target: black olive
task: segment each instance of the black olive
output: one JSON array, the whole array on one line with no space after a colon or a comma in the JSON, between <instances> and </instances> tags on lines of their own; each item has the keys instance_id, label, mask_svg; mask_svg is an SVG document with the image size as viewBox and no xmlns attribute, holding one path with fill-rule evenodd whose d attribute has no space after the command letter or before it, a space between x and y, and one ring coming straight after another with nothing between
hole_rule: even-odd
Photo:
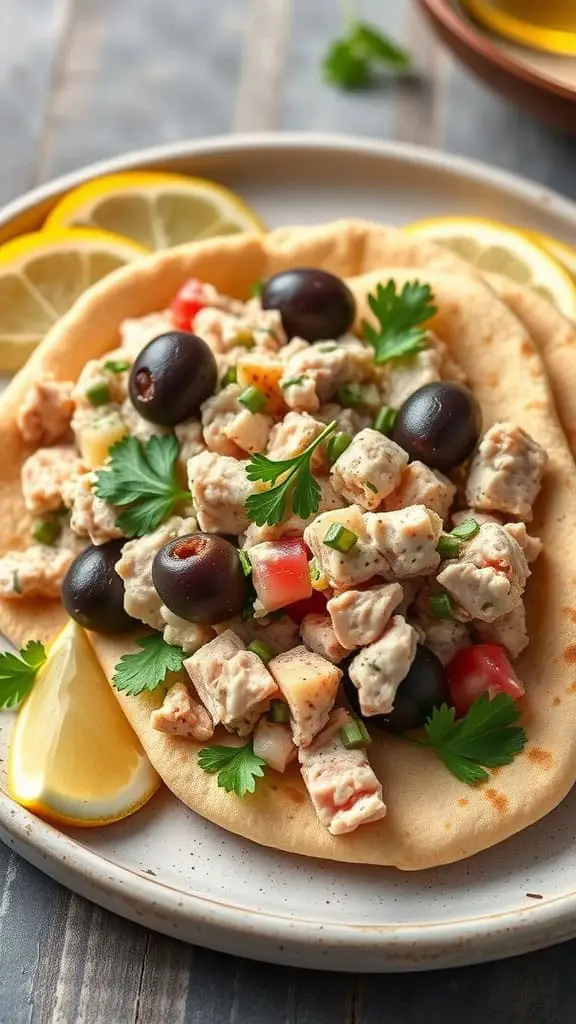
<instances>
[{"instance_id":1,"label":"black olive","mask_svg":"<svg viewBox=\"0 0 576 1024\"><path fill-rule=\"evenodd\" d=\"M179 537L165 545L155 556L152 567L152 580L158 594L169 609L181 618L194 623L211 625L224 621L241 612L248 603L249 585L242 569L237 550L233 545L220 536L200 532Z\"/></svg>"},{"instance_id":2,"label":"black olive","mask_svg":"<svg viewBox=\"0 0 576 1024\"><path fill-rule=\"evenodd\" d=\"M419 460L432 468L446 472L456 468L466 460L477 444L482 428L481 410L478 402L469 389L453 382L438 382L425 385L414 392L400 407L394 425L393 440L409 454L411 460Z\"/></svg>"},{"instance_id":3,"label":"black olive","mask_svg":"<svg viewBox=\"0 0 576 1024\"><path fill-rule=\"evenodd\" d=\"M451 703L444 666L440 660L428 647L418 644L414 660L407 675L398 688L395 698L392 712L386 715L365 716L367 724L399 733L422 727L434 708L444 703ZM361 715L357 689L345 672L344 683L346 695L356 713Z\"/></svg>"},{"instance_id":4,"label":"black olive","mask_svg":"<svg viewBox=\"0 0 576 1024\"><path fill-rule=\"evenodd\" d=\"M279 309L287 338L298 336L310 342L326 339L337 339L351 328L355 318L356 308L354 296L343 280L321 269L300 268L281 272L268 279L262 290L261 301L263 309Z\"/></svg>"},{"instance_id":5,"label":"black olive","mask_svg":"<svg viewBox=\"0 0 576 1024\"><path fill-rule=\"evenodd\" d=\"M173 426L198 414L201 404L215 392L218 376L217 367L213 352L202 339L193 334L182 331L174 331L159 336L148 343L139 354L131 369L129 380L129 392L132 403L139 414L147 420L162 426Z\"/></svg>"},{"instance_id":6,"label":"black olive","mask_svg":"<svg viewBox=\"0 0 576 1024\"><path fill-rule=\"evenodd\" d=\"M137 625L136 621L128 615L124 608L124 585L122 579L115 571L114 567L121 557L122 542L114 540L99 546L91 545L78 555L71 564L62 584L62 602L69 616L86 629L107 634L123 632Z\"/></svg>"}]
</instances>

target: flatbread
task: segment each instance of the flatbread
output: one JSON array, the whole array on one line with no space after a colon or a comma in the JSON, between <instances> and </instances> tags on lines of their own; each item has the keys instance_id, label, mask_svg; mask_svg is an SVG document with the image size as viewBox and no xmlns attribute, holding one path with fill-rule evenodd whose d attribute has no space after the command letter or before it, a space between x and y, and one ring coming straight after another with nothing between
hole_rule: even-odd
<instances>
[{"instance_id":1,"label":"flatbread","mask_svg":"<svg viewBox=\"0 0 576 1024\"><path fill-rule=\"evenodd\" d=\"M199 814L233 832L267 846L319 858L420 869L456 861L499 842L545 815L567 794L576 777L576 571L569 532L576 521L576 470L556 413L545 370L532 339L518 318L476 277L455 274L451 253L428 252L426 273L439 310L433 325L462 366L481 404L486 425L504 417L526 428L549 452L550 462L532 528L544 540L544 550L534 569L526 597L531 646L517 664L528 693L523 703L529 742L524 752L483 785L473 789L458 782L430 752L383 734L372 743L370 758L382 783L389 810L386 819L343 837L332 837L317 820L296 767L281 776L271 771L254 795L241 800L218 789L216 779L198 769L195 755L199 744L153 731L149 722L150 710L161 702L161 693L130 697L116 695L155 767L176 796ZM397 261L399 251L412 267L426 247L397 232L357 222L342 222L317 228L286 228L265 237L235 237L161 253L121 270L95 286L53 330L0 402L0 424L5 449L0 471L0 550L5 551L22 538L24 514L18 480L24 452L14 424L17 407L27 385L46 369L62 378L76 376L84 362L117 345L119 324L126 316L138 316L163 307L189 275L208 280L227 293L246 298L251 282L288 266L321 265L347 278L357 298L359 319L367 315L366 294L377 282L393 276L399 285L414 278L413 269L386 269ZM0 602L0 626L14 642L49 634L64 617L56 602L11 604ZM109 678L119 657L133 648L133 638L94 637L95 647Z\"/></svg>"}]
</instances>

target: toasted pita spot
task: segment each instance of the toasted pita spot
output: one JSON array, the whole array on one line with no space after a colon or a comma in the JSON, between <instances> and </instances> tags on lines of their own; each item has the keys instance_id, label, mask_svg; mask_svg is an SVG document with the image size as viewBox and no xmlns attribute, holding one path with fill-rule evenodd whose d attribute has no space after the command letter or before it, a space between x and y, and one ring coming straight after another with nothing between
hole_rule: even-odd
<instances>
[{"instance_id":1,"label":"toasted pita spot","mask_svg":"<svg viewBox=\"0 0 576 1024\"><path fill-rule=\"evenodd\" d=\"M576 664L576 644L570 644L566 646L563 652L564 659L570 664Z\"/></svg>"},{"instance_id":2,"label":"toasted pita spot","mask_svg":"<svg viewBox=\"0 0 576 1024\"><path fill-rule=\"evenodd\" d=\"M554 760L551 753L539 747L535 747L527 750L527 758L533 763L545 768L550 768L553 764Z\"/></svg>"},{"instance_id":3,"label":"toasted pita spot","mask_svg":"<svg viewBox=\"0 0 576 1024\"><path fill-rule=\"evenodd\" d=\"M572 622L576 624L576 609L569 606L563 606L562 611L569 617Z\"/></svg>"},{"instance_id":4,"label":"toasted pita spot","mask_svg":"<svg viewBox=\"0 0 576 1024\"><path fill-rule=\"evenodd\" d=\"M534 348L531 341L523 340L520 347L522 354L529 357L533 356L534 352Z\"/></svg>"},{"instance_id":5,"label":"toasted pita spot","mask_svg":"<svg viewBox=\"0 0 576 1024\"><path fill-rule=\"evenodd\" d=\"M561 703L561 698L557 697L554 697L552 703L553 706L559 706Z\"/></svg>"},{"instance_id":6,"label":"toasted pita spot","mask_svg":"<svg viewBox=\"0 0 576 1024\"><path fill-rule=\"evenodd\" d=\"M451 831L452 827L452 823L449 819L444 822L444 828L447 832Z\"/></svg>"},{"instance_id":7,"label":"toasted pita spot","mask_svg":"<svg viewBox=\"0 0 576 1024\"><path fill-rule=\"evenodd\" d=\"M306 802L306 797L298 788L291 786L285 786L283 791L294 803L298 804L302 804Z\"/></svg>"},{"instance_id":8,"label":"toasted pita spot","mask_svg":"<svg viewBox=\"0 0 576 1024\"><path fill-rule=\"evenodd\" d=\"M572 695L576 694L576 681L575 681L567 688L566 693Z\"/></svg>"},{"instance_id":9,"label":"toasted pita spot","mask_svg":"<svg viewBox=\"0 0 576 1024\"><path fill-rule=\"evenodd\" d=\"M531 401L525 405L525 410L541 410L546 408L545 404L541 401Z\"/></svg>"},{"instance_id":10,"label":"toasted pita spot","mask_svg":"<svg viewBox=\"0 0 576 1024\"><path fill-rule=\"evenodd\" d=\"M499 812L504 813L508 807L508 799L504 794L499 792L496 789L492 788L485 791L485 796L495 809Z\"/></svg>"},{"instance_id":11,"label":"toasted pita spot","mask_svg":"<svg viewBox=\"0 0 576 1024\"><path fill-rule=\"evenodd\" d=\"M462 797L458 799L458 805L462 807L467 806L469 802L468 798Z\"/></svg>"}]
</instances>

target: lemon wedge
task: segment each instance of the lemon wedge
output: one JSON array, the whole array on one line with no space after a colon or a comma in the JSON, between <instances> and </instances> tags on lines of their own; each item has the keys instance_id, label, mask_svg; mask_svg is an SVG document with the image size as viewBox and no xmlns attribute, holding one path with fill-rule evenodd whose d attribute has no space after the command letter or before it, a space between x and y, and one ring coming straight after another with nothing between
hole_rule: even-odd
<instances>
[{"instance_id":1,"label":"lemon wedge","mask_svg":"<svg viewBox=\"0 0 576 1024\"><path fill-rule=\"evenodd\" d=\"M159 172L127 172L96 179L83 184L60 200L46 220L47 228L81 225L108 230L131 238L151 249L158 250L184 243L226 234L266 230L257 215L233 192L209 180Z\"/></svg>"},{"instance_id":2,"label":"lemon wedge","mask_svg":"<svg viewBox=\"0 0 576 1024\"><path fill-rule=\"evenodd\" d=\"M525 235L548 252L566 268L573 278L576 278L576 249L569 245L549 235L524 229L522 229Z\"/></svg>"},{"instance_id":3,"label":"lemon wedge","mask_svg":"<svg viewBox=\"0 0 576 1024\"><path fill-rule=\"evenodd\" d=\"M128 239L120 238L108 232L82 229L67 229L55 231L42 231L25 234L10 241L0 247L0 371L12 371L22 366L33 350L53 324L68 310L79 295L91 285L110 272L147 252L145 248Z\"/></svg>"},{"instance_id":4,"label":"lemon wedge","mask_svg":"<svg viewBox=\"0 0 576 1024\"><path fill-rule=\"evenodd\" d=\"M158 788L160 781L115 699L87 635L71 620L50 647L47 659L17 717L11 744L8 777L8 792L14 800L51 822L76 826L101 826L128 816L145 804Z\"/></svg>"},{"instance_id":5,"label":"lemon wedge","mask_svg":"<svg viewBox=\"0 0 576 1024\"><path fill-rule=\"evenodd\" d=\"M554 255L527 233L498 222L480 218L463 216L432 218L407 225L403 230L446 246L480 271L500 274L521 285L528 286L551 301L563 314L571 319L576 319L576 284L565 268Z\"/></svg>"}]
</instances>

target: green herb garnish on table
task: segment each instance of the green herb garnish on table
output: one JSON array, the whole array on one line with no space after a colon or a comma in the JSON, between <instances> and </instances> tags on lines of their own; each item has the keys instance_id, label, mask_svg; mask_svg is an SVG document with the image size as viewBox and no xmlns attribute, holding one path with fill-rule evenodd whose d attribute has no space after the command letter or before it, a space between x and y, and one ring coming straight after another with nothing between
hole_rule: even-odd
<instances>
[{"instance_id":1,"label":"green herb garnish on table","mask_svg":"<svg viewBox=\"0 0 576 1024\"><path fill-rule=\"evenodd\" d=\"M217 774L217 784L227 792L243 797L248 793L254 793L256 786L256 779L264 776L264 769L267 763L254 753L251 739L244 745L239 747L214 745L201 749L198 754L198 763L201 769L209 773Z\"/></svg>"},{"instance_id":2,"label":"green herb garnish on table","mask_svg":"<svg viewBox=\"0 0 576 1024\"><path fill-rule=\"evenodd\" d=\"M144 692L151 692L164 683L168 673L181 670L185 655L180 648L167 643L159 632L139 638L136 642L140 650L122 656L116 666L112 684L119 691L134 697Z\"/></svg>"},{"instance_id":3,"label":"green herb garnish on table","mask_svg":"<svg viewBox=\"0 0 576 1024\"><path fill-rule=\"evenodd\" d=\"M46 660L46 652L43 644L39 641L29 641L27 645L20 650L19 655L8 652L0 653L0 708L10 708L16 706L27 696L31 689L38 671L44 664Z\"/></svg>"},{"instance_id":4,"label":"green herb garnish on table","mask_svg":"<svg viewBox=\"0 0 576 1024\"><path fill-rule=\"evenodd\" d=\"M318 512L321 493L320 486L311 473L310 464L312 455L316 448L334 433L337 425L335 421L328 425L316 439L302 452L293 458L275 461L262 454L252 454L246 470L249 481L261 481L272 485L267 489L251 494L246 502L246 510L248 518L259 526L279 524L283 519L287 510L302 519L307 519Z\"/></svg>"},{"instance_id":5,"label":"green herb garnish on table","mask_svg":"<svg viewBox=\"0 0 576 1024\"><path fill-rule=\"evenodd\" d=\"M346 34L336 40L331 44L322 61L323 78L329 83L345 90L350 90L366 88L373 81L374 73L382 70L394 73L406 73L412 69L412 60L407 52L377 28L354 18L350 20Z\"/></svg>"},{"instance_id":6,"label":"green herb garnish on table","mask_svg":"<svg viewBox=\"0 0 576 1024\"><path fill-rule=\"evenodd\" d=\"M95 490L97 496L115 506L129 506L116 518L116 523L126 537L138 537L153 531L172 513L177 502L191 498L191 494L180 487L177 477L176 464L179 451L178 440L172 435L157 435L142 443L134 437L125 437L111 447L109 455L109 465L97 472Z\"/></svg>"},{"instance_id":7,"label":"green herb garnish on table","mask_svg":"<svg viewBox=\"0 0 576 1024\"><path fill-rule=\"evenodd\" d=\"M377 365L416 354L426 347L426 330L422 325L437 313L437 307L433 305L433 295L429 286L416 281L404 285L401 292L397 293L395 281L391 280L386 285L378 284L375 293L368 295L368 303L378 323L376 327L364 320L362 326L364 336L374 351L374 361Z\"/></svg>"}]
</instances>

